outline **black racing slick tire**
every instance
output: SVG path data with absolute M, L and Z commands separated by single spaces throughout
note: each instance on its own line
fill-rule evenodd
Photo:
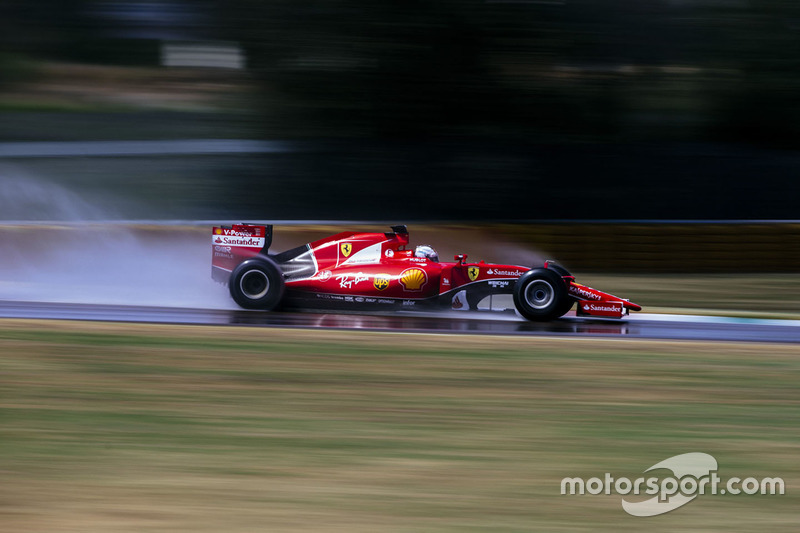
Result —
M 546 268 L 553 271 L 560 276 L 564 277 L 565 276 L 571 276 L 571 274 L 568 270 L 561 266 L 557 264 L 550 262 Z
M 243 261 L 233 271 L 229 280 L 229 287 L 231 296 L 238 305 L 246 309 L 253 309 L 270 311 L 276 309 L 282 301 L 285 287 L 283 276 L 279 267 L 271 258 L 260 256 Z
M 514 287 L 513 298 L 517 311 L 525 318 L 532 321 L 546 321 L 558 318 L 567 312 L 571 306 L 572 300 L 569 295 L 566 284 L 560 275 L 551 269 L 537 268 L 525 273 L 518 279 Z M 566 307 L 567 303 L 571 305 Z
M 576 300 L 573 298 L 568 296 L 562 303 L 561 307 L 558 309 L 557 314 L 559 317 L 564 315 L 571 310 Z M 574 278 L 568 270 L 557 264 L 551 262 L 548 265 L 547 269 L 553 271 L 557 274 L 562 277 L 570 277 Z

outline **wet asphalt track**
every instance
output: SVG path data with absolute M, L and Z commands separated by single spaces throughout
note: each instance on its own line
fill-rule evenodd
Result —
M 800 321 L 669 315 L 635 314 L 623 320 L 586 319 L 569 316 L 556 321 L 541 323 L 528 322 L 510 313 L 477 313 L 447 312 L 439 314 L 405 313 L 363 315 L 359 314 L 298 312 L 282 313 L 271 313 L 237 310 L 207 309 L 8 301 L 0 301 L 0 318 L 56 319 L 175 324 L 220 325 L 309 329 L 331 329 L 454 334 L 473 334 L 655 339 L 748 342 L 767 342 L 800 343 Z

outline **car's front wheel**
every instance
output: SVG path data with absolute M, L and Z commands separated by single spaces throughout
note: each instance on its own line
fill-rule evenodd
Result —
M 229 287 L 231 296 L 237 304 L 246 309 L 273 310 L 279 306 L 283 297 L 285 285 L 282 273 L 278 265 L 268 257 L 258 257 L 243 261 L 233 271 L 229 280 Z
M 525 273 L 518 279 L 514 287 L 513 297 L 516 308 L 523 317 L 533 321 L 545 321 L 558 318 L 567 312 L 571 306 L 571 300 L 565 283 L 562 277 L 552 270 L 543 268 L 536 268 Z
M 560 307 L 557 311 L 557 316 L 562 316 L 571 310 L 575 302 L 574 298 L 567 296 L 563 301 Z M 550 262 L 548 265 L 547 269 L 553 271 L 557 274 L 562 277 L 571 277 L 574 281 L 574 278 L 568 270 L 557 264 Z

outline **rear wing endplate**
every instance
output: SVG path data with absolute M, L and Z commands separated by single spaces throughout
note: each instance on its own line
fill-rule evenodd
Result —
M 225 282 L 234 268 L 243 261 L 257 255 L 262 254 L 266 255 L 272 243 L 273 225 L 257 225 L 244 223 L 227 226 L 221 225 L 212 229 L 212 277 L 218 281 Z

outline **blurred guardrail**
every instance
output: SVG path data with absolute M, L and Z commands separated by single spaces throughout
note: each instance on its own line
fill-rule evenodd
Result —
M 642 272 L 695 272 L 718 273 L 767 272 L 800 272 L 800 222 L 747 222 L 724 221 L 715 223 L 684 221 L 677 222 L 559 222 L 499 226 L 496 231 L 500 237 L 522 243 L 543 251 L 574 269 L 601 271 Z
M 286 153 L 296 149 L 294 144 L 281 141 L 230 139 L 172 139 L 166 140 L 109 141 L 0 142 L 0 159 L 87 157 L 170 156 L 228 154 L 255 154 Z

